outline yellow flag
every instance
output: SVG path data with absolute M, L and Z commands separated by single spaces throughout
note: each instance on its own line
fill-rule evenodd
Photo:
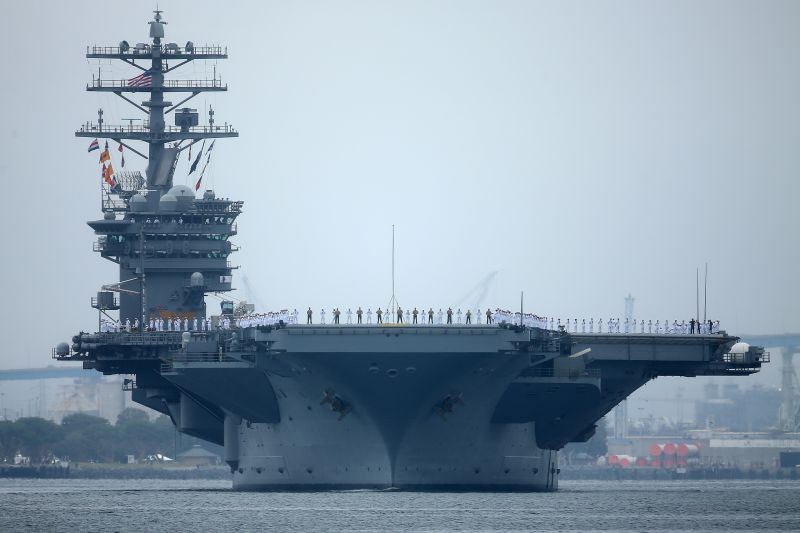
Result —
M 105 182 L 109 184 L 110 185 L 112 184 L 113 168 L 111 163 L 109 163 L 107 167 L 105 169 L 103 177 Z
M 99 162 L 103 163 L 110 160 L 110 155 L 108 150 L 107 148 L 101 153 L 100 157 Z

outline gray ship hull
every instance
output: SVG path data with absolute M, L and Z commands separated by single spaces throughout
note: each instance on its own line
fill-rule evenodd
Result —
M 726 375 L 751 372 L 762 356 L 758 351 L 732 359 L 728 353 L 736 337 L 673 335 L 580 335 L 503 325 L 499 326 L 302 326 L 247 328 L 228 331 L 185 333 L 181 346 L 169 349 L 157 374 L 140 371 L 134 400 L 170 414 L 179 430 L 223 445 L 236 490 L 311 490 L 363 488 L 425 490 L 547 491 L 557 489 L 557 450 L 569 441 L 584 441 L 593 435 L 596 421 L 637 388 L 658 375 Z
M 494 408 L 511 381 L 530 361 L 521 355 L 453 354 L 356 354 L 287 356 L 288 363 L 303 370 L 298 374 L 269 376 L 281 414 L 281 423 L 239 423 L 230 438 L 238 441 L 238 465 L 232 478 L 236 490 L 300 490 L 371 488 L 392 488 L 422 490 L 550 490 L 556 488 L 556 453 L 536 448 L 534 422 L 514 425 L 491 423 Z M 343 416 L 324 400 L 324 390 L 333 390 L 348 402 L 350 410 Z M 447 413 L 436 406 L 449 394 L 460 396 Z

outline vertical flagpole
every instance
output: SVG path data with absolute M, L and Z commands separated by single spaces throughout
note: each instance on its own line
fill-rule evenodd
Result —
M 708 266 L 706 261 L 705 268 L 704 291 L 704 310 L 703 319 L 704 317 L 703 323 L 705 324 L 706 323 L 707 315 L 707 286 L 708 270 Z
M 392 267 L 391 271 L 392 279 L 392 317 L 396 316 L 395 315 L 396 304 L 395 293 L 395 226 L 393 223 L 392 228 Z
M 696 318 L 699 323 L 699 268 L 696 268 Z
M 395 310 L 397 306 L 397 301 L 395 297 L 395 226 L 392 224 L 392 240 L 391 273 L 391 298 L 386 310 L 386 320 L 394 319 L 395 315 Z

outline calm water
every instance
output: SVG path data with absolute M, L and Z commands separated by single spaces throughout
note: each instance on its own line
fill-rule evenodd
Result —
M 536 494 L 499 494 L 491 493 L 447 494 L 361 491 L 321 493 L 232 493 L 227 481 L 86 480 L 0 480 L 0 531 L 206 531 L 210 530 L 339 531 L 649 531 L 800 531 L 800 482 L 780 481 L 626 482 L 590 481 L 563 482 L 560 492 Z

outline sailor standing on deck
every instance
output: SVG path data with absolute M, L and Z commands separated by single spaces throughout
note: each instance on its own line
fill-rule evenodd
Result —
M 493 318 L 491 310 L 487 308 L 486 313 L 486 324 L 492 324 L 493 322 Z
M 372 314 L 371 308 L 368 308 L 367 315 L 367 322 L 368 324 L 372 324 Z
M 376 312 L 377 320 L 377 324 L 381 324 L 383 323 L 382 318 L 383 313 L 381 308 L 379 307 Z
M 323 307 L 321 310 L 321 324 L 325 324 L 325 311 Z
M 358 324 L 362 324 L 362 318 L 363 312 L 360 306 L 359 306 L 356 312 L 357 318 L 357 322 Z
M 400 306 L 398 306 L 396 311 L 397 317 L 397 323 L 403 324 L 403 311 Z
M 466 312 L 466 316 L 465 314 L 466 319 L 465 323 L 467 324 L 471 324 L 471 319 L 472 313 L 471 315 L 471 310 L 468 309 Z
M 312 324 L 312 315 L 313 313 L 311 308 L 310 306 L 307 310 L 307 324 Z
M 350 308 L 348 308 L 347 313 L 347 324 L 352 324 L 352 312 Z
M 419 312 L 416 307 L 415 307 L 412 312 L 413 325 L 418 323 L 418 316 Z
M 433 319 L 434 313 L 432 309 L 433 308 L 429 308 L 428 315 L 428 322 L 429 324 L 433 324 Z
M 452 324 L 452 318 L 453 312 L 451 308 L 448 308 L 447 312 L 447 324 Z

